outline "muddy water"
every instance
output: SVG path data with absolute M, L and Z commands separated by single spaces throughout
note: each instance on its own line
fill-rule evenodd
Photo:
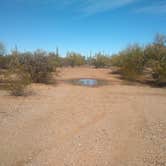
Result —
M 76 79 L 70 80 L 70 84 L 71 83 L 74 85 L 86 86 L 93 87 L 97 86 L 108 85 L 108 81 L 104 80 L 93 79 L 87 78 L 83 78 L 79 79 Z

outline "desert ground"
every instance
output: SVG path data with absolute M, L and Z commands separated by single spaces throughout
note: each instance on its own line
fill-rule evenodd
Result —
M 33 84 L 31 88 L 33 92 L 29 96 L 19 97 L 10 96 L 6 91 L 0 90 L 0 166 L 166 166 L 166 88 L 156 88 L 145 85 L 125 82 L 116 75 L 111 74 L 109 69 L 97 69 L 81 67 L 79 68 L 61 68 L 58 77 L 56 75 L 57 83 L 53 85 Z M 73 78 L 92 78 L 105 79 L 110 81 L 109 85 L 94 87 L 75 86 L 66 81 Z

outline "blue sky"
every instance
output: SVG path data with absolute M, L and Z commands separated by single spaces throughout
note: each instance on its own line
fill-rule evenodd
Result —
M 66 51 L 72 51 L 72 50 L 88 55 L 91 51 L 92 53 L 100 51 L 104 51 L 106 53 L 115 53 L 126 47 L 128 44 L 137 43 L 145 44 L 152 41 L 154 36 L 157 32 L 166 34 L 166 0 L 0 0 L 0 40 L 6 45 L 8 52 L 17 45 L 18 49 L 22 51 L 32 50 L 32 51 L 38 48 L 42 48 L 48 51 L 53 51 L 59 46 L 60 53 L 64 55 Z

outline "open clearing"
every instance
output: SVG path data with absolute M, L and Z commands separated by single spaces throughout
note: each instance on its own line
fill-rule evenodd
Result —
M 4 91 L 0 91 L 0 166 L 166 166 L 166 89 L 162 88 L 154 88 L 142 85 L 128 85 L 114 75 L 109 74 L 110 69 L 74 68 L 63 68 L 58 77 L 57 85 L 49 85 L 33 84 L 32 87 L 34 94 L 26 97 L 11 97 Z M 111 85 L 102 86 L 93 88 L 68 84 L 65 80 L 69 80 L 74 78 L 89 78 L 106 79 L 111 81 Z

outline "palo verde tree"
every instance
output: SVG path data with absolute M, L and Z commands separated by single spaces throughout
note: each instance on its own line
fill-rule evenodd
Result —
M 161 85 L 166 83 L 166 36 L 161 34 L 157 34 L 155 38 L 153 43 L 152 44 L 147 46 L 145 50 L 145 55 L 147 67 L 151 68 L 152 72 L 152 75 L 157 85 Z
M 111 60 L 110 62 L 111 59 L 110 56 L 103 54 L 100 52 L 96 54 L 92 61 L 92 64 L 97 68 L 109 67 L 110 65 Z
M 72 52 L 68 52 L 64 60 L 65 61 L 65 65 L 73 67 L 78 66 L 84 65 L 86 62 L 85 57 L 80 54 L 81 53 Z

